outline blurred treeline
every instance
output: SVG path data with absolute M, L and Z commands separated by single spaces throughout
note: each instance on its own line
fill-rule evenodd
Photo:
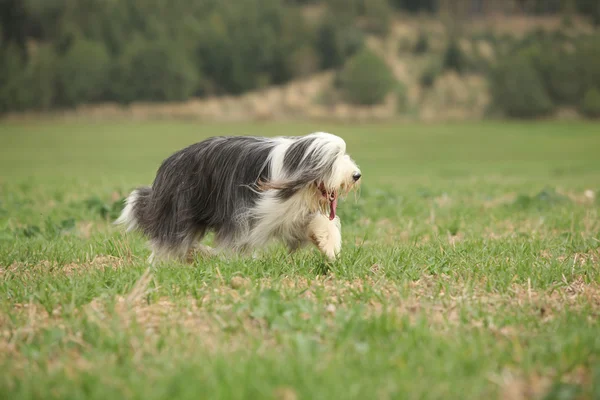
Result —
M 452 13 L 463 6 L 462 11 L 475 16 L 502 3 L 495 0 L 325 0 L 0 0 L 0 112 L 60 108 L 100 102 L 179 101 L 202 96 L 240 93 L 274 84 L 279 84 L 326 69 L 351 69 L 340 82 L 359 92 L 347 97 L 357 103 L 377 103 L 393 85 L 382 84 L 381 94 L 360 96 L 374 86 L 369 77 L 356 76 L 385 68 L 375 55 L 363 52 L 366 35 L 386 36 L 395 13 Z M 511 104 L 516 93 L 529 86 L 530 94 L 523 100 L 525 111 L 506 109 L 508 115 L 521 116 L 549 113 L 554 100 L 579 104 L 588 88 L 600 89 L 597 45 L 586 43 L 565 57 L 552 41 L 542 41 L 512 54 L 508 62 L 487 70 L 496 85 L 495 101 Z M 587 16 L 598 25 L 600 21 L 599 0 L 526 0 L 505 2 L 512 7 L 531 14 L 564 12 L 567 3 L 572 13 Z M 446 62 L 461 68 L 460 50 L 451 40 Z M 321 7 L 321 12 L 311 15 L 310 7 Z M 577 80 L 571 86 L 565 79 Z M 394 79 L 383 71 L 386 80 Z

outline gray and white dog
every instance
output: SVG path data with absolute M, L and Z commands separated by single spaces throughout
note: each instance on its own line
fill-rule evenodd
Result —
M 149 238 L 152 252 L 150 262 L 169 259 L 190 260 L 195 250 L 214 255 L 219 249 L 243 252 L 265 245 L 272 239 L 280 238 L 292 251 L 312 242 L 329 260 L 335 260 L 341 249 L 341 224 L 336 212 L 338 199 L 357 187 L 361 176 L 359 168 L 346 153 L 346 143 L 342 138 L 328 133 L 318 132 L 306 136 L 268 138 L 239 136 L 210 138 L 182 149 L 163 161 L 151 187 L 142 187 L 135 190 L 127 197 L 125 207 L 115 224 L 125 224 L 128 230 L 137 229 Z M 198 244 L 208 231 L 214 231 L 217 250 Z

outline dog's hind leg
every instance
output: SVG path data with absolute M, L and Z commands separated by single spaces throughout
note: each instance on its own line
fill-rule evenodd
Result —
M 154 239 L 150 240 L 150 247 L 152 251 L 149 261 L 152 265 L 158 262 L 165 262 L 172 261 L 177 262 L 192 263 L 195 255 L 199 247 L 199 252 L 203 252 L 207 253 L 208 246 L 204 246 L 198 243 L 204 236 L 206 231 L 207 230 L 202 229 L 183 237 L 177 236 L 168 240 Z
M 198 255 L 202 257 L 211 257 L 217 255 L 217 251 L 211 247 L 207 245 L 200 243 L 204 237 L 206 233 L 206 229 L 204 227 L 198 230 L 190 246 L 187 251 L 186 256 L 186 261 L 189 263 L 193 262 L 196 256 Z
M 165 243 L 158 240 L 150 240 L 150 247 L 152 252 L 148 260 L 150 264 L 154 265 L 165 262 L 174 261 L 181 261 L 185 256 L 187 250 L 187 246 L 183 246 L 179 244 L 175 244 Z
M 330 220 L 325 216 L 319 213 L 318 212 L 308 225 L 307 232 L 309 238 L 314 245 L 331 261 L 335 260 L 341 250 L 342 237 L 341 236 L 341 224 L 339 219 L 337 216 L 334 220 Z
M 192 263 L 198 255 L 204 258 L 207 258 L 215 256 L 218 254 L 217 250 L 209 246 L 202 244 L 197 244 L 197 245 L 189 249 L 186 259 L 187 263 Z

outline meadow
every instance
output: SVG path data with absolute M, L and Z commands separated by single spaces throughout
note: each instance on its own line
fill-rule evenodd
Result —
M 313 123 L 205 124 L 194 122 L 90 122 L 31 121 L 0 124 L 0 399 L 191 399 L 204 398 L 227 399 L 466 399 L 493 398 L 600 399 L 600 124 L 578 122 L 488 122 L 482 123 L 325 125 Z M 192 265 L 176 264 L 150 268 L 146 262 L 149 252 L 141 235 L 124 232 L 111 224 L 121 208 L 122 199 L 135 187 L 150 184 L 161 161 L 177 149 L 212 135 L 300 135 L 322 129 L 342 136 L 364 175 L 360 194 L 342 201 L 339 208 L 344 238 L 342 257 L 329 264 L 311 247 L 291 256 L 277 243 L 255 258 L 197 258 Z

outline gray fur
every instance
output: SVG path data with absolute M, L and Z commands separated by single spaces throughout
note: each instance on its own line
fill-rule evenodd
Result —
M 214 231 L 216 240 L 220 245 L 232 245 L 239 241 L 240 235 L 248 234 L 254 223 L 249 212 L 260 198 L 259 183 L 270 183 L 270 166 L 269 155 L 278 142 L 267 138 L 235 136 L 231 137 L 214 137 L 189 146 L 175 153 L 162 162 L 151 187 L 138 188 L 130 198 L 134 200 L 132 206 L 135 227 L 149 238 L 155 252 L 183 257 L 208 231 Z M 296 137 L 284 156 L 283 167 L 294 176 L 287 182 L 276 182 L 277 197 L 283 200 L 288 198 L 326 173 L 331 164 L 327 164 L 319 170 L 314 169 L 318 163 L 317 154 L 305 154 L 314 139 L 309 137 Z

